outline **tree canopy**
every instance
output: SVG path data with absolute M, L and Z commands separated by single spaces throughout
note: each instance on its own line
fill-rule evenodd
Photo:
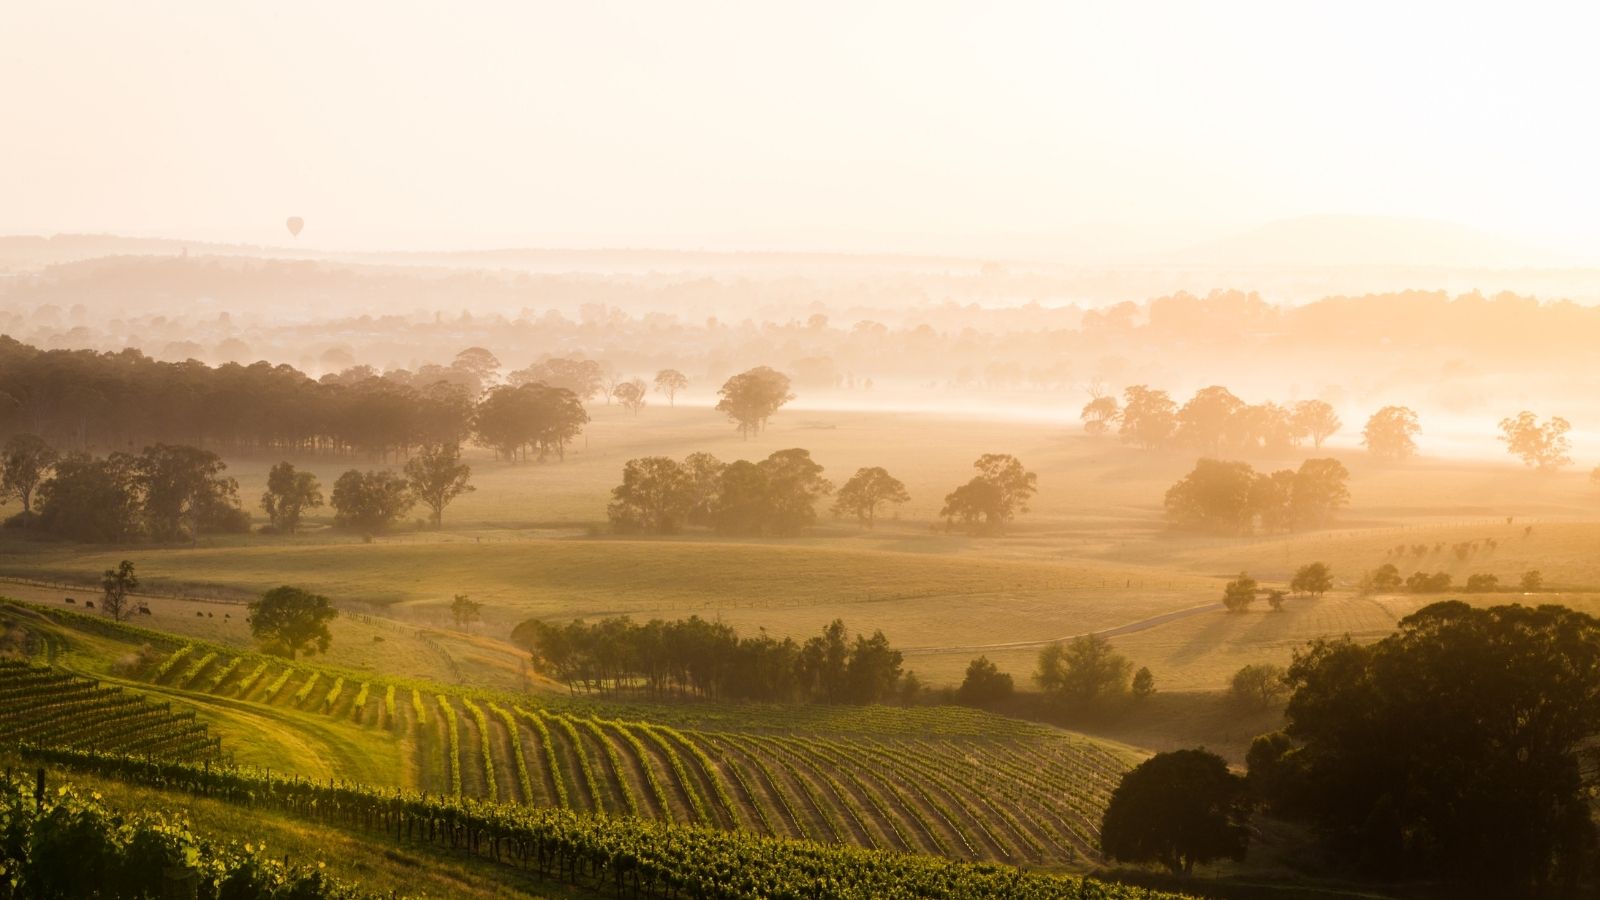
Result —
M 264 593 L 249 605 L 251 633 L 268 651 L 294 659 L 301 653 L 309 655 L 319 652 L 326 652 L 333 639 L 328 624 L 338 615 L 328 598 L 292 586 L 280 586 Z
M 1191 875 L 1195 864 L 1222 859 L 1243 860 L 1248 846 L 1249 798 L 1244 777 L 1231 773 L 1225 760 L 1200 748 L 1158 753 L 1125 774 L 1111 796 L 1101 823 L 1100 843 L 1102 851 L 1111 859 L 1129 862 L 1157 862 L 1176 875 Z
M 1382 875 L 1441 877 L 1496 896 L 1524 896 L 1549 891 L 1574 875 L 1597 845 L 1589 798 L 1594 770 L 1581 757 L 1600 728 L 1600 620 L 1559 606 L 1472 608 L 1458 600 L 1430 605 L 1402 620 L 1396 633 L 1368 646 L 1347 639 L 1315 642 L 1297 654 L 1287 676 L 1294 691 L 1285 713 L 1292 745 L 1280 756 L 1287 783 L 1274 805 L 1291 808 L 1312 819 L 1330 848 Z
M 740 434 L 747 438 L 763 431 L 772 414 L 796 397 L 790 390 L 790 381 L 787 376 L 766 366 L 760 366 L 730 377 L 719 390 L 720 399 L 715 409 L 726 414 L 735 423 Z
M 353 469 L 346 472 L 336 481 L 331 494 L 331 504 L 335 511 L 335 525 L 371 533 L 384 530 L 413 506 L 415 501 L 406 478 L 387 470 L 373 470 L 365 472 Z
M 1516 416 L 1504 419 L 1498 424 L 1502 433 L 1500 440 L 1506 444 L 1508 452 L 1522 459 L 1526 466 L 1544 472 L 1553 471 L 1571 463 L 1571 441 L 1567 436 L 1571 426 L 1564 418 L 1552 417 L 1541 424 L 1532 412 L 1524 410 Z
M 1417 449 L 1414 438 L 1421 430 L 1416 413 L 1407 407 L 1399 406 L 1385 406 L 1370 417 L 1363 431 L 1363 443 L 1372 455 L 1382 459 L 1403 460 L 1415 455 Z
M 470 484 L 471 468 L 461 460 L 460 449 L 456 445 L 436 444 L 427 446 L 405 463 L 404 472 L 411 497 L 428 507 L 432 524 L 437 528 L 442 526 L 443 511 L 453 500 L 477 489 Z
M 261 507 L 268 516 L 274 530 L 282 533 L 293 534 L 298 530 L 303 513 L 307 510 L 321 507 L 324 502 L 320 484 L 313 473 L 297 470 L 291 462 L 283 461 L 273 466 L 268 475 L 267 489 L 261 497 Z
M 972 532 L 1000 532 L 1020 513 L 1028 511 L 1027 501 L 1037 492 L 1037 475 L 1026 470 L 1017 458 L 1009 454 L 989 453 L 980 457 L 973 463 L 979 474 L 947 495 L 940 515 L 953 525 L 957 520 Z
M 874 526 L 879 508 L 887 504 L 896 505 L 910 501 L 910 497 L 903 483 L 889 474 L 883 467 L 862 467 L 838 490 L 833 509 L 835 515 L 852 515 L 864 526 L 869 529 Z

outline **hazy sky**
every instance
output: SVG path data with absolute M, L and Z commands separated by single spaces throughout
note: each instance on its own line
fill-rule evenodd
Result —
M 1083 234 L 1204 235 L 1293 215 L 1331 212 L 1435 217 L 1570 250 L 1600 239 L 1600 128 L 1595 4 L 1474 10 L 1461 3 L 880 3 L 693 3 L 103 2 L 10 1 L 0 22 L 0 232 L 107 231 L 287 244 L 286 215 L 305 216 L 304 243 L 319 247 L 542 245 L 999 251 L 1008 241 L 1028 252 Z

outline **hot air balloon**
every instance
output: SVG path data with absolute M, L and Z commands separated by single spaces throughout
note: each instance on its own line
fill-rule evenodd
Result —
M 295 216 L 287 219 L 286 225 L 291 235 L 297 237 L 304 225 L 304 221 L 302 217 Z

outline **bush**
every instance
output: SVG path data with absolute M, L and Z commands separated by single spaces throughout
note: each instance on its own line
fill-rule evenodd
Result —
M 999 671 L 996 665 L 983 655 L 971 661 L 967 669 L 964 680 L 957 692 L 958 703 L 974 706 L 986 706 L 1009 699 L 1014 693 L 1014 681 L 1011 675 Z

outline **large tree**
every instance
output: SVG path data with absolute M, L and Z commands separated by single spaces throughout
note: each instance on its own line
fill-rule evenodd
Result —
M 268 516 L 274 530 L 292 535 L 297 531 L 304 511 L 322 506 L 324 501 L 319 482 L 313 473 L 300 471 L 290 462 L 284 461 L 273 466 L 268 475 L 267 489 L 261 497 L 261 507 Z
M 694 499 L 692 478 L 686 466 L 668 457 L 646 457 L 629 460 L 624 466 L 621 484 L 612 490 L 613 499 L 606 511 L 614 528 L 620 532 L 675 533 L 688 518 Z
M 336 481 L 331 494 L 331 504 L 335 511 L 335 524 L 341 527 L 356 529 L 370 533 L 383 530 L 408 511 L 415 502 L 406 478 L 387 470 L 360 471 L 352 469 L 346 472 Z
M 1383 875 L 1445 878 L 1486 896 L 1567 896 L 1580 869 L 1587 869 L 1597 841 L 1590 806 L 1596 771 L 1586 757 L 1600 728 L 1600 620 L 1556 605 L 1473 608 L 1458 600 L 1430 605 L 1400 621 L 1397 632 L 1372 645 L 1343 640 L 1314 642 L 1297 655 L 1288 675 L 1293 692 L 1286 711 L 1287 733 L 1295 745 L 1279 757 L 1291 780 L 1280 802 L 1313 820 L 1331 849 Z
M 1292 421 L 1297 438 L 1310 437 L 1315 448 L 1320 448 L 1327 438 L 1338 432 L 1342 424 L 1333 407 L 1324 400 L 1303 400 L 1293 406 Z
M 1168 444 L 1177 428 L 1177 407 L 1166 391 L 1152 389 L 1143 384 L 1126 387 L 1120 421 L 1119 433 L 1123 441 L 1148 449 L 1162 447 Z
M 796 396 L 790 391 L 790 382 L 787 376 L 768 367 L 762 366 L 745 371 L 728 379 L 719 391 L 720 399 L 715 409 L 726 414 L 735 423 L 740 434 L 747 438 L 764 430 L 771 415 Z
M 1120 419 L 1122 412 L 1117 400 L 1114 396 L 1097 394 L 1082 408 L 1080 415 L 1085 433 L 1092 435 L 1100 435 L 1107 434 L 1115 423 Z
M 501 457 L 513 462 L 528 458 L 530 451 L 537 451 L 537 459 L 543 460 L 552 454 L 563 459 L 566 447 L 590 420 L 578 396 L 568 389 L 531 381 L 514 386 L 502 386 L 490 390 L 475 411 L 473 433 L 478 443 L 494 449 Z
M 1229 445 L 1235 419 L 1245 408 L 1245 403 L 1222 386 L 1210 386 L 1200 390 L 1177 412 L 1178 440 L 1183 444 L 1209 454 L 1221 453 Z
M 1101 823 L 1100 845 L 1107 858 L 1128 862 L 1157 862 L 1176 875 L 1191 875 L 1195 864 L 1222 859 L 1243 860 L 1248 844 L 1250 803 L 1244 778 L 1231 772 L 1224 759 L 1201 748 L 1158 753 L 1124 775 L 1111 796 Z
M 22 519 L 26 524 L 34 512 L 33 496 L 54 467 L 60 455 L 38 435 L 25 433 L 11 436 L 0 451 L 0 500 L 18 500 L 22 508 Z
M 833 508 L 835 515 L 854 515 L 863 526 L 870 529 L 874 526 L 878 509 L 885 504 L 899 504 L 908 502 L 910 498 L 903 483 L 892 476 L 882 467 L 860 468 L 838 491 Z
M 248 520 L 238 508 L 238 486 L 235 480 L 222 474 L 228 468 L 217 453 L 189 446 L 158 444 L 147 448 L 135 461 L 135 473 L 142 490 L 144 516 L 151 535 L 157 541 L 171 541 L 196 537 L 204 530 L 241 530 L 248 527 Z
M 1401 460 L 1414 456 L 1417 449 L 1414 438 L 1421 431 L 1417 415 L 1412 409 L 1400 406 L 1385 406 L 1370 417 L 1363 431 L 1363 443 L 1374 456 L 1384 459 Z
M 429 508 L 434 527 L 442 526 L 442 512 L 452 501 L 462 495 L 477 490 L 470 482 L 471 468 L 461 460 L 459 446 L 440 444 L 427 446 L 405 464 L 404 470 L 411 496 Z
M 311 654 L 326 652 L 333 639 L 328 624 L 338 615 L 328 598 L 292 586 L 281 586 L 266 592 L 249 604 L 249 620 L 252 633 L 268 652 L 286 656 L 293 661 L 299 653 Z
M 654 387 L 657 392 L 666 394 L 669 399 L 669 406 L 675 406 L 675 397 L 677 393 L 688 387 L 688 379 L 683 373 L 675 369 L 661 369 L 654 378 Z
M 1536 468 L 1542 472 L 1551 472 L 1573 461 L 1570 455 L 1571 443 L 1567 435 L 1570 430 L 1570 423 L 1562 417 L 1552 417 L 1541 425 L 1534 413 L 1524 410 L 1516 416 L 1504 419 L 1498 424 L 1502 434 L 1500 439 L 1506 444 L 1508 452 L 1522 459 L 1527 466 Z

